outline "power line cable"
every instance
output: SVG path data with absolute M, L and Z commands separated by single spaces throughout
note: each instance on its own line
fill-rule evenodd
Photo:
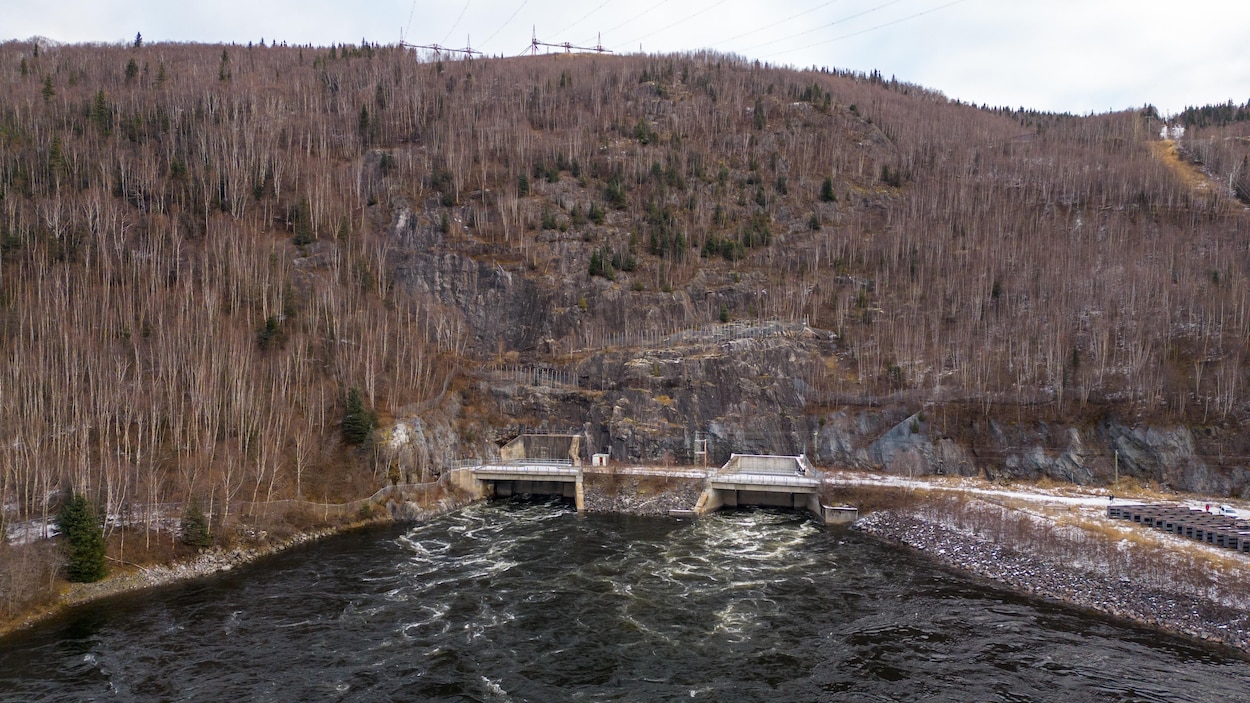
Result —
M 711 5 L 684 18 L 676 21 L 664 27 L 652 31 L 644 35 L 622 45 L 622 47 L 626 47 L 657 34 L 668 30 L 703 14 L 724 4 L 727 0 L 719 0 Z
M 524 0 L 521 4 L 503 24 L 483 42 L 483 45 L 487 45 L 492 40 L 505 28 L 511 23 L 511 22 L 528 3 L 529 0 Z
M 769 56 L 779 56 L 843 40 L 875 31 L 939 11 L 964 2 L 967 0 L 954 0 L 942 5 L 875 26 L 830 39 L 803 46 L 790 49 L 772 54 Z
M 610 33 L 633 22 L 651 12 L 667 2 L 667 0 L 660 0 L 660 1 L 629 19 L 617 25 L 611 29 L 607 30 L 607 33 Z
M 605 0 L 603 2 L 571 24 L 556 32 L 554 36 L 559 36 L 576 26 L 585 20 L 612 1 L 613 0 Z
M 408 36 L 410 31 L 411 25 L 415 11 L 417 0 L 414 1 L 410 10 L 410 14 L 408 20 L 404 33 L 401 37 L 401 41 L 405 41 Z
M 802 32 L 770 41 L 750 47 L 743 51 L 747 52 L 789 40 L 826 29 L 875 12 L 903 1 L 904 0 L 890 0 L 890 1 L 851 15 L 842 18 L 833 22 Z
M 455 30 L 465 14 L 472 0 L 467 0 L 455 22 L 445 38 L 441 41 L 443 43 L 447 42 L 450 36 Z
M 762 32 L 816 11 L 834 3 L 840 0 L 828 0 L 817 6 L 766 26 L 757 28 L 715 43 L 716 44 L 724 44 L 758 32 Z

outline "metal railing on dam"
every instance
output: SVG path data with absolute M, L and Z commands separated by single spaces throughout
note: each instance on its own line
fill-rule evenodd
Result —
M 473 467 L 474 474 L 481 479 L 493 476 L 508 476 L 515 480 L 525 479 L 542 480 L 566 480 L 571 481 L 576 479 L 582 474 L 581 467 L 575 467 L 571 463 L 559 464 L 552 463 L 542 464 L 526 462 L 508 463 L 489 464 Z
M 806 492 L 816 492 L 823 481 L 818 477 L 789 475 L 745 473 L 729 473 L 727 474 L 716 474 L 710 477 L 711 486 L 718 487 L 746 486 L 757 487 L 762 490 L 770 488 L 783 489 L 802 489 Z
M 566 459 L 515 459 L 511 460 L 471 458 L 472 459 L 462 459 L 454 461 L 451 468 L 466 468 L 475 469 L 481 467 L 522 467 L 526 466 L 537 467 L 574 467 L 573 461 Z

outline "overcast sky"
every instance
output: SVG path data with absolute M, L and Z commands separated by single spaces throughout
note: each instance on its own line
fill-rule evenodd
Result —
M 146 41 L 215 42 L 284 41 L 293 44 L 359 43 L 362 38 L 385 45 L 400 41 L 477 49 L 492 55 L 516 56 L 528 47 L 533 30 L 541 41 L 593 46 L 602 35 L 602 45 L 617 52 L 673 52 L 709 48 L 778 64 L 871 70 L 931 88 L 965 101 L 1085 114 L 1152 104 L 1171 114 L 1191 105 L 1250 101 L 1250 2 L 1239 0 L 925 0 L 591 0 L 576 3 L 551 0 L 363 0 L 43 0 L 0 0 L 0 39 L 42 36 L 61 42 L 130 42 L 139 31 Z

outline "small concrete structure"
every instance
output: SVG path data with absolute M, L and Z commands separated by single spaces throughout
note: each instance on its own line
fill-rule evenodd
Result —
M 582 434 L 548 434 L 526 433 L 518 436 L 500 449 L 500 459 L 509 463 L 539 461 L 543 462 L 552 461 L 567 462 L 572 466 L 581 467 Z
M 819 495 L 822 477 L 805 456 L 755 455 L 733 454 L 724 466 L 709 476 L 707 485 L 694 510 L 697 515 L 704 515 L 723 507 L 735 507 L 749 505 L 811 510 L 827 524 L 854 522 L 858 517 L 856 508 L 826 506 L 821 503 Z
M 606 453 L 596 453 L 592 455 L 592 467 L 606 467 L 610 455 Z
M 816 473 L 805 455 L 792 456 L 784 455 L 754 455 L 732 454 L 726 463 L 716 474 L 721 475 L 742 474 L 784 476 L 803 476 Z
M 822 505 L 821 506 L 821 516 L 825 524 L 854 524 L 858 519 L 858 510 L 856 507 L 847 505 L 837 506 Z

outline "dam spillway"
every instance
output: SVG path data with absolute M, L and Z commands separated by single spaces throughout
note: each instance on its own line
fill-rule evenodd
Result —
M 672 515 L 702 516 L 724 507 L 758 506 L 810 511 L 827 524 L 847 524 L 858 520 L 858 512 L 854 507 L 825 505 L 821 499 L 824 476 L 805 456 L 731 454 L 725 464 L 715 469 L 665 469 L 641 467 L 610 467 L 606 465 L 607 455 L 595 455 L 591 468 L 584 467 L 582 461 L 582 437 L 574 432 L 519 435 L 502 448 L 498 459 L 467 460 L 460 463 L 460 468 L 471 470 L 471 479 L 453 477 L 452 481 L 475 496 L 485 498 L 506 498 L 517 495 L 553 495 L 573 500 L 579 513 L 587 511 L 587 474 L 613 485 L 621 477 L 648 477 L 656 479 L 686 481 L 697 480 L 703 483 L 697 499 L 669 510 Z
M 724 465 L 709 475 L 707 485 L 694 510 L 696 515 L 704 515 L 724 507 L 762 506 L 809 510 L 826 523 L 853 523 L 858 517 L 858 511 L 853 507 L 825 505 L 821 499 L 822 475 L 805 456 L 759 455 L 732 454 Z
M 758 506 L 810 511 L 827 524 L 853 523 L 859 516 L 854 507 L 825 505 L 821 500 L 822 474 L 809 464 L 805 457 L 733 455 L 725 465 L 715 470 L 683 469 L 584 467 L 565 460 L 519 459 L 494 461 L 462 467 L 469 470 L 470 480 L 456 482 L 480 498 L 506 498 L 519 495 L 551 495 L 573 500 L 579 513 L 587 510 L 587 490 L 587 477 L 593 478 L 592 485 L 606 479 L 651 479 L 698 484 L 698 497 L 683 507 L 668 511 L 676 515 L 702 516 L 723 508 Z

